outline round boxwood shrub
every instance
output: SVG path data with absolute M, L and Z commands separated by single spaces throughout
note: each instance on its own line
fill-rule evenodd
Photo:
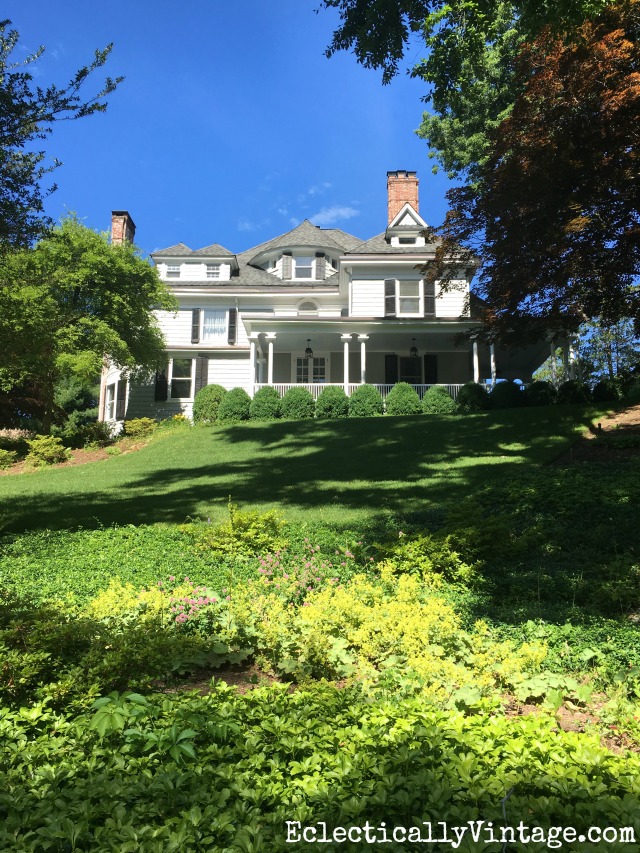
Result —
M 193 406 L 193 423 L 210 424 L 215 423 L 218 417 L 219 408 L 222 401 L 227 393 L 227 390 L 218 384 L 212 384 L 204 387 L 196 394 Z
M 458 407 L 456 403 L 450 395 L 446 387 L 435 385 L 428 389 L 423 397 L 422 406 L 423 412 L 427 414 L 453 414 L 458 411 Z
M 298 388 L 291 388 L 286 392 L 281 401 L 282 411 L 282 417 L 288 419 L 304 419 L 313 418 L 315 413 L 315 402 L 310 392 L 306 388 L 300 387 Z
M 271 386 L 265 386 L 258 390 L 251 401 L 249 411 L 250 420 L 273 420 L 281 417 L 281 399 L 276 389 Z
M 249 411 L 251 400 L 246 391 L 242 388 L 236 387 L 227 392 L 224 396 L 219 407 L 217 417 L 218 423 L 235 423 L 247 420 L 249 419 Z
M 382 415 L 383 411 L 383 402 L 382 397 L 378 389 L 370 385 L 364 384 L 357 387 L 351 395 L 349 399 L 349 417 L 370 417 L 376 415 Z
M 458 394 L 457 403 L 460 411 L 465 413 L 482 411 L 488 409 L 490 404 L 489 396 L 484 386 L 471 381 L 463 385 L 460 389 Z
M 342 387 L 336 386 L 327 386 L 320 394 L 316 402 L 316 417 L 321 418 L 340 418 L 347 417 L 349 412 L 349 400 Z
M 560 385 L 557 396 L 557 402 L 560 404 L 573 404 L 589 402 L 591 397 L 589 388 L 584 384 L 575 380 L 568 380 Z
M 525 396 L 527 405 L 535 406 L 550 405 L 555 402 L 557 395 L 556 388 L 549 382 L 540 380 L 532 382 L 526 389 Z
M 386 401 L 386 412 L 390 415 L 410 415 L 422 413 L 422 406 L 418 395 L 412 386 L 404 382 L 396 383 L 387 396 Z
M 522 387 L 513 381 L 503 381 L 494 385 L 490 394 L 490 400 L 491 408 L 498 409 L 513 408 L 521 406 L 525 403 L 525 397 Z
M 602 379 L 593 387 L 592 396 L 593 401 L 598 403 L 603 402 L 616 401 L 621 399 L 621 393 L 619 385 L 615 380 L 607 379 Z

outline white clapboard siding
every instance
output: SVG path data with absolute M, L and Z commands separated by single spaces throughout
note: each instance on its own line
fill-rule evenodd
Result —
M 378 317 L 384 316 L 384 281 L 364 281 L 354 280 L 352 284 L 351 305 L 351 316 Z
M 249 392 L 253 389 L 250 380 L 250 364 L 248 353 L 244 353 L 237 356 L 213 355 L 209 358 L 208 375 L 208 384 L 218 384 L 227 389 L 241 387 Z
M 468 286 L 466 282 L 462 280 L 458 282 L 452 282 L 451 288 L 448 292 L 438 296 L 436 300 L 436 317 L 445 317 L 449 318 L 461 316 L 465 308 L 465 302 L 468 292 Z
M 156 311 L 160 329 L 165 339 L 167 346 L 182 346 L 191 341 L 191 330 L 192 316 L 191 309 L 181 309 L 175 313 L 166 311 Z

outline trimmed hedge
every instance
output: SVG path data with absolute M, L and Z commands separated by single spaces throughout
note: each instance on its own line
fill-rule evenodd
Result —
M 218 423 L 235 423 L 248 420 L 251 400 L 246 391 L 242 388 L 236 387 L 227 392 L 223 398 L 218 410 Z
M 204 387 L 196 394 L 193 407 L 193 423 L 210 424 L 215 423 L 218 417 L 220 404 L 228 392 L 225 388 L 217 384 L 212 384 Z
M 602 379 L 593 387 L 592 396 L 593 401 L 597 403 L 615 401 L 621 399 L 622 395 L 619 385 L 615 380 L 607 379 Z
M 428 389 L 423 397 L 422 406 L 422 411 L 427 414 L 455 414 L 458 410 L 458 406 L 444 386 L 435 385 Z
M 412 386 L 405 382 L 400 382 L 393 386 L 386 399 L 386 410 L 388 415 L 409 415 L 420 414 L 422 411 L 422 406 L 418 394 Z
M 374 386 L 364 384 L 357 387 L 349 399 L 349 417 L 369 417 L 383 414 L 383 402 L 381 394 Z
M 349 413 L 349 400 L 342 387 L 336 386 L 327 386 L 320 394 L 316 403 L 316 417 L 333 419 L 347 417 Z
M 496 409 L 516 408 L 525 404 L 525 396 L 521 386 L 512 381 L 503 381 L 494 385 L 490 394 L 490 402 L 491 408 Z
M 457 403 L 460 411 L 465 413 L 476 412 L 488 409 L 490 404 L 489 396 L 484 386 L 471 381 L 463 385 L 460 389 L 458 394 Z
M 306 388 L 301 387 L 297 388 L 290 388 L 283 397 L 281 403 L 282 417 L 288 419 L 306 419 L 313 418 L 315 414 L 315 402 L 310 392 Z
M 261 420 L 265 421 L 279 419 L 282 413 L 282 406 L 280 397 L 276 389 L 271 386 L 265 386 L 258 390 L 251 401 L 249 409 L 249 416 L 251 420 Z
M 557 393 L 555 388 L 550 382 L 538 380 L 532 383 L 528 386 L 525 392 L 526 401 L 527 405 L 534 406 L 551 405 L 556 401 Z
M 590 389 L 584 384 L 575 380 L 570 380 L 561 384 L 558 390 L 557 401 L 560 404 L 575 404 L 589 402 L 591 398 Z

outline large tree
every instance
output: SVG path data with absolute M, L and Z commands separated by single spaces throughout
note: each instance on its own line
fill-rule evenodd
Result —
M 34 246 L 9 253 L 0 261 L 0 394 L 4 395 L 4 406 L 38 415 L 47 431 L 56 412 L 55 388 L 64 377 L 73 377 L 85 382 L 93 380 L 100 372 L 105 354 L 127 371 L 153 369 L 163 357 L 164 341 L 151 308 L 174 309 L 175 302 L 156 272 L 132 244 L 111 245 L 105 237 L 87 228 L 71 216 Z
M 55 183 L 48 187 L 41 186 L 45 176 L 61 164 L 55 159 L 47 166 L 44 150 L 37 150 L 38 142 L 49 137 L 56 122 L 81 118 L 106 109 L 105 99 L 124 78 L 106 79 L 100 91 L 84 100 L 80 93 L 91 73 L 106 64 L 112 45 L 96 52 L 92 62 L 78 70 L 66 86 L 49 85 L 45 87 L 37 85 L 30 70 L 45 50 L 41 47 L 25 60 L 14 60 L 13 55 L 18 45 L 19 34 L 10 28 L 10 20 L 0 21 L 0 254 L 10 247 L 25 246 L 42 235 L 51 222 L 43 213 L 45 197 L 56 189 Z
M 550 332 L 575 331 L 583 321 L 597 317 L 605 327 L 630 317 L 640 325 L 640 187 L 638 181 L 640 162 L 640 0 L 623 0 L 580 28 L 569 41 L 547 29 L 521 49 L 515 73 L 520 89 L 510 114 L 490 134 L 492 144 L 489 156 L 478 171 L 478 182 L 450 191 L 451 210 L 441 233 L 445 239 L 439 251 L 440 267 L 434 274 L 446 275 L 446 254 L 462 246 L 485 262 L 480 277 L 480 295 L 485 298 L 484 317 L 489 335 L 516 342 L 538 335 L 542 328 Z

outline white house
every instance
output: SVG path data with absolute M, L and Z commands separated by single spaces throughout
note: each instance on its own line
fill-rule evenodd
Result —
M 469 313 L 469 287 L 475 268 L 460 269 L 456 288 L 441 294 L 438 286 L 425 283 L 420 269 L 434 259 L 435 246 L 422 236 L 427 224 L 418 211 L 418 179 L 415 172 L 387 172 L 388 212 L 386 230 L 365 241 L 338 229 L 317 227 L 307 220 L 289 232 L 236 255 L 217 243 L 194 251 L 182 243 L 151 254 L 161 277 L 169 284 L 179 303 L 178 312 L 156 312 L 168 346 L 166 362 L 145 382 L 128 382 L 114 364 L 103 371 L 101 391 L 101 418 L 109 422 L 135 417 L 167 417 L 180 412 L 190 415 L 195 394 L 206 384 L 218 383 L 226 388 L 242 387 L 251 395 L 264 384 L 275 386 L 281 394 L 293 385 L 305 385 L 316 397 L 327 383 L 343 386 L 348 394 L 361 383 L 377 385 L 384 397 L 395 382 L 404 381 L 414 385 L 421 397 L 430 384 L 446 384 L 454 398 L 460 386 L 471 379 L 517 378 L 526 381 L 549 353 L 541 345 L 510 354 L 478 343 L 456 343 L 456 334 L 479 326 Z M 127 211 L 112 212 L 112 241 L 133 240 L 135 226 Z

